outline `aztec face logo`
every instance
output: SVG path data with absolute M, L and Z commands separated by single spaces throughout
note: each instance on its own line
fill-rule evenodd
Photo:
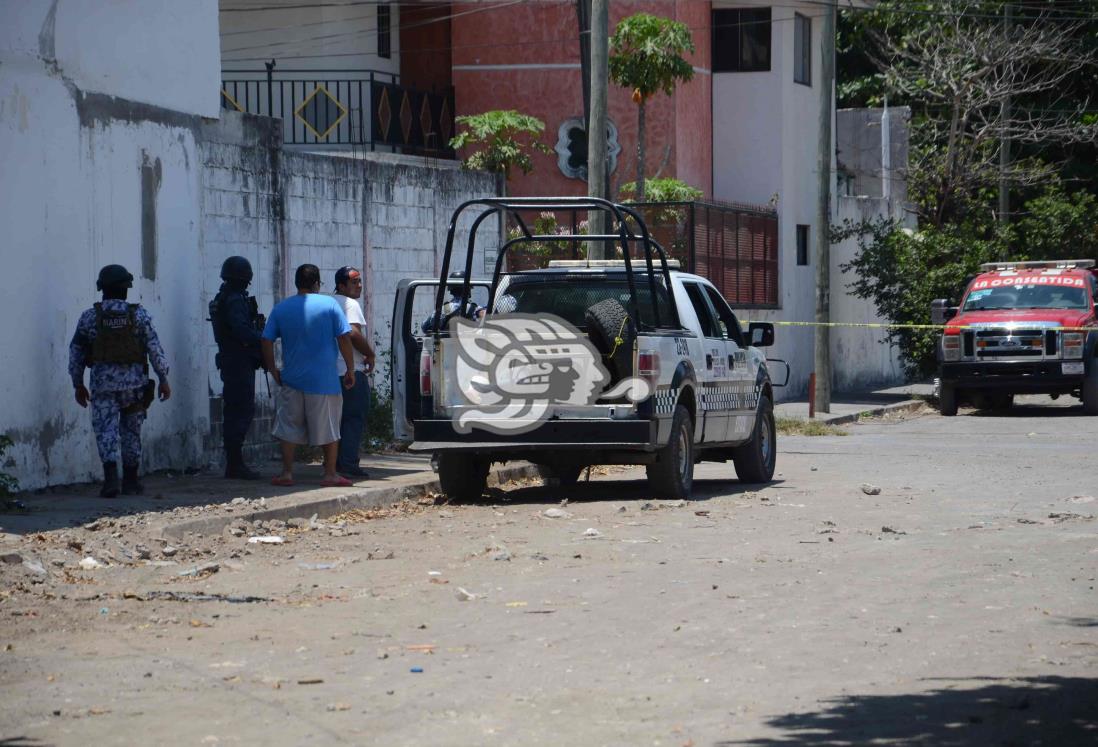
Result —
M 454 411 L 453 424 L 458 433 L 469 433 L 474 426 L 496 433 L 520 433 L 534 429 L 552 416 L 554 406 L 581 406 L 594 404 L 599 398 L 612 399 L 625 397 L 634 403 L 648 398 L 653 393 L 647 381 L 633 377 L 620 382 L 609 391 L 601 391 L 610 378 L 599 352 L 586 336 L 563 319 L 550 315 L 506 314 L 487 318 L 481 324 L 462 318 L 452 319 L 450 333 L 458 342 L 457 384 L 463 403 Z

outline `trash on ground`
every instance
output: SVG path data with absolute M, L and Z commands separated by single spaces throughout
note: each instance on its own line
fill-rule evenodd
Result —
M 598 538 L 602 536 L 602 533 L 598 529 L 594 528 L 588 528 L 584 533 L 584 537 L 589 538 Z
M 103 566 L 104 565 L 93 557 L 89 556 L 82 559 L 79 563 L 79 567 L 84 570 L 92 570 Z
M 468 601 L 476 599 L 476 595 L 472 593 L 461 587 L 457 587 L 455 594 L 456 598 L 460 601 Z
M 176 575 L 183 577 L 195 577 L 217 573 L 220 569 L 220 564 L 216 562 L 208 562 L 179 573 Z
M 273 535 L 266 535 L 264 536 L 257 536 L 249 537 L 248 543 L 253 544 L 283 544 L 284 540 L 281 536 Z
M 879 495 L 881 492 L 881 488 L 878 486 L 866 483 L 861 485 L 861 489 L 864 494 L 869 495 Z

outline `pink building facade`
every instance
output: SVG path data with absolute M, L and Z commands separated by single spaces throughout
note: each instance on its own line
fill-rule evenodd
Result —
M 513 174 L 507 190 L 514 195 L 586 195 L 587 183 L 562 164 L 556 146 L 567 152 L 567 139 L 560 135 L 583 121 L 583 101 L 576 5 L 570 1 L 497 6 L 483 3 L 453 3 L 450 7 L 451 69 L 437 69 L 440 85 L 453 84 L 456 113 L 460 116 L 496 109 L 514 109 L 536 117 L 545 123 L 544 143 L 555 151 L 551 155 L 537 154 L 533 174 Z M 692 0 L 613 0 L 610 5 L 610 33 L 623 18 L 643 12 L 679 20 L 691 29 L 696 51 L 689 57 L 694 69 L 694 80 L 680 85 L 670 97 L 659 93 L 647 103 L 647 141 L 646 176 L 676 177 L 713 197 L 712 116 L 712 85 L 709 61 L 711 3 Z M 615 197 L 620 186 L 635 180 L 637 149 L 637 109 L 628 90 L 610 84 L 609 115 L 618 148 L 610 187 Z M 426 26 L 401 30 L 402 68 L 417 69 L 417 80 L 422 81 L 422 67 L 416 64 L 417 50 L 430 51 L 428 34 L 437 35 L 437 28 Z

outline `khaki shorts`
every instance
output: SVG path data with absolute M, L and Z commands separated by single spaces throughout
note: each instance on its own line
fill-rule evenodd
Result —
M 276 400 L 276 417 L 272 434 L 280 440 L 296 444 L 305 444 L 319 446 L 339 441 L 342 406 L 342 395 L 308 394 L 284 385 L 279 388 Z

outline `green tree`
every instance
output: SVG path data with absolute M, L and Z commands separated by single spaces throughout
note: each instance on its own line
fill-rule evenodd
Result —
M 611 79 L 618 85 L 633 91 L 633 100 L 638 106 L 638 132 L 636 186 L 637 201 L 644 201 L 646 143 L 645 118 L 647 100 L 660 91 L 671 96 L 677 83 L 692 80 L 693 68 L 683 55 L 694 52 L 694 46 L 689 29 L 686 24 L 642 13 L 628 17 L 618 24 L 610 40 L 609 71 Z
M 550 149 L 539 140 L 545 126 L 541 120 L 514 110 L 491 110 L 480 114 L 456 117 L 460 129 L 449 145 L 456 150 L 469 147 L 473 149 L 463 162 L 469 168 L 503 174 L 505 183 L 510 179 L 511 170 L 516 167 L 528 175 L 533 169 L 532 152 L 550 153 Z

